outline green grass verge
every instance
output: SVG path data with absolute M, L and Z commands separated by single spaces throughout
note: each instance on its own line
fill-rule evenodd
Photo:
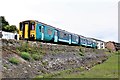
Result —
M 90 71 L 84 71 L 78 74 L 79 73 L 71 74 L 66 74 L 64 73 L 65 74 L 61 74 L 63 75 L 58 77 L 69 78 L 118 78 L 118 56 L 120 56 L 120 55 L 116 54 L 113 54 L 107 61 L 102 64 L 97 65 L 93 67 Z

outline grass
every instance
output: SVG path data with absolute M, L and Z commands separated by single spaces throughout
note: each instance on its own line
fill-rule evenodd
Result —
M 28 52 L 22 52 L 21 55 L 22 58 L 26 60 L 30 60 L 31 56 Z
M 102 64 L 97 65 L 93 67 L 90 71 L 84 71 L 78 74 L 79 73 L 71 74 L 65 74 L 65 73 L 61 75 L 60 76 L 60 77 L 67 78 L 118 78 L 118 56 L 120 55 L 116 54 L 112 54 L 114 55 L 107 60 L 107 61 Z
M 13 57 L 9 59 L 9 63 L 10 62 L 17 65 L 18 63 L 19 65 L 19 60 L 17 58 Z
M 32 54 L 32 58 L 35 60 L 39 60 L 42 59 L 43 55 L 38 54 L 36 53 L 37 54 Z
M 69 74 L 76 71 L 81 71 L 86 70 L 82 67 L 78 67 L 80 68 L 69 69 L 57 72 L 53 73 L 48 73 L 41 75 L 36 76 L 35 78 L 57 78 L 55 77 L 59 78 L 59 75 L 63 76 L 65 74 Z

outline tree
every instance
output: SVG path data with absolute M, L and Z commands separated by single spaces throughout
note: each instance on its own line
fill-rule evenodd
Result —
M 5 16 L 0 16 L 0 22 L 2 23 L 2 27 L 7 26 L 5 25 L 9 25 L 9 24 L 4 17 Z
M 2 29 L 2 31 L 13 32 L 17 32 L 18 30 L 16 26 L 14 25 L 9 25 L 9 24 L 6 20 L 4 16 L 0 16 L 0 22 Z
M 17 32 L 18 30 L 16 26 L 14 25 L 12 25 L 8 28 L 10 28 L 10 32 Z

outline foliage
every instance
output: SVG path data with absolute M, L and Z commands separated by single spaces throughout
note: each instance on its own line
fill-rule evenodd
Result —
M 113 54 L 120 55 L 120 51 L 115 51 L 117 52 L 113 52 L 115 53 Z
M 4 67 L 8 69 L 8 65 L 7 64 L 3 64 Z
M 3 17 L 5 16 L 0 16 L 0 24 L 2 24 L 2 27 L 8 25 L 9 25 L 8 21 L 5 21 L 7 20 Z
M 48 74 L 50 73 L 46 74 L 44 74 L 43 77 L 46 78 L 51 78 L 56 77 L 54 78 L 61 76 L 65 76 L 63 75 L 73 73 L 77 71 L 82 71 L 86 69 L 83 67 L 79 67 L 77 68 L 73 68 L 61 71 L 53 73 Z
M 2 31 L 11 32 L 17 32 L 18 30 L 16 26 L 14 25 L 9 25 L 8 20 L 7 22 L 4 16 L 0 16 L 0 24 L 2 24 Z
M 79 53 L 80 56 L 84 56 L 84 53 L 80 52 Z
M 79 50 L 82 54 L 83 53 L 85 52 L 84 48 L 85 49 L 84 47 L 80 46 Z
M 9 59 L 9 63 L 10 62 L 14 64 L 18 64 L 19 62 L 19 60 L 17 58 L 13 57 Z
M 33 80 L 40 80 L 40 78 L 45 78 L 41 75 L 36 76 Z
M 37 60 L 41 59 L 41 55 L 37 54 L 32 54 L 32 58 L 35 60 Z
M 45 65 L 43 66 L 48 65 L 48 61 L 44 61 L 44 63 L 42 60 L 42 65 Z
M 118 78 L 118 56 L 120 55 L 114 54 L 113 54 L 107 61 L 102 64 L 97 65 L 94 67 L 89 71 L 84 71 L 78 74 L 79 73 L 75 74 L 64 74 L 58 76 L 61 77 L 62 76 L 64 78 Z M 112 64 L 114 65 L 111 65 Z
M 23 44 L 19 47 L 16 48 L 21 52 L 28 52 L 29 51 L 28 44 L 27 42 L 23 43 L 20 44 Z
M 27 52 L 22 52 L 21 55 L 22 58 L 26 60 L 30 60 L 31 57 L 29 53 Z

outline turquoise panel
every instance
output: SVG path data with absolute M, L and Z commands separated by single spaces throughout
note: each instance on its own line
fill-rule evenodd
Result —
M 88 39 L 88 41 L 86 38 L 87 44 L 88 47 L 92 47 L 92 41 Z
M 79 37 L 76 35 L 72 35 L 72 44 L 78 44 L 79 41 Z
M 54 35 L 54 42 L 58 42 L 58 32 L 59 31 L 55 30 Z
M 42 35 L 40 27 L 43 25 L 39 23 L 37 23 L 36 26 L 36 40 L 41 40 L 42 36 Z
M 85 46 L 87 46 L 87 42 L 85 38 L 81 38 L 80 36 L 80 45 Z
M 93 42 L 92 45 L 93 48 L 96 48 L 97 47 L 97 43 Z
M 54 37 L 55 29 L 52 27 L 44 25 L 44 39 L 45 41 L 49 41 L 54 40 Z
M 58 38 L 60 39 L 57 39 L 61 42 L 71 43 L 71 41 L 69 39 L 69 33 L 62 31 L 58 31 Z

